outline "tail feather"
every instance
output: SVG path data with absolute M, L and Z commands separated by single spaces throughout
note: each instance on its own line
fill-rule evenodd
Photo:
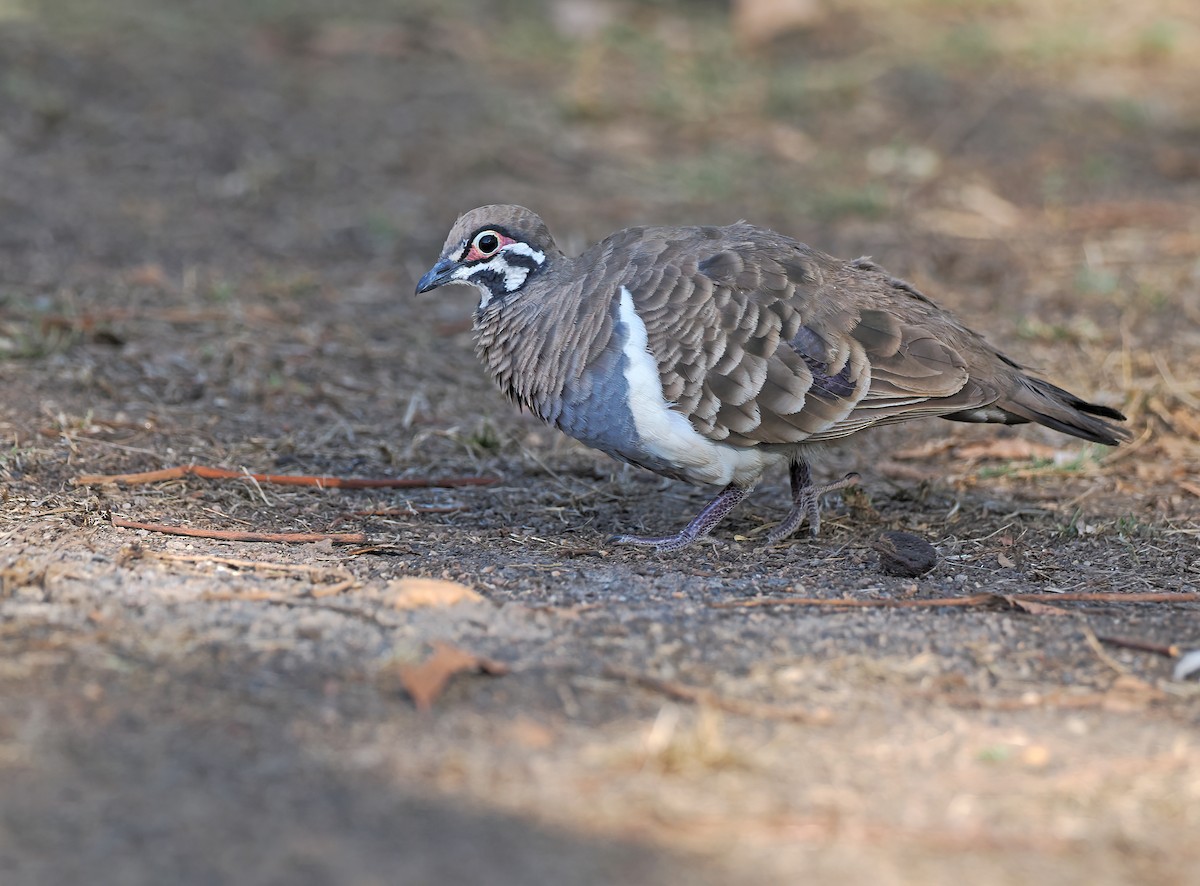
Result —
M 1101 419 L 1127 420 L 1122 413 L 1109 407 L 1088 402 L 1067 391 L 1041 379 L 1021 375 L 1013 390 L 995 404 L 1008 418 L 1008 423 L 1034 422 L 1081 439 L 1112 446 L 1132 438 L 1128 429 L 1115 426 Z

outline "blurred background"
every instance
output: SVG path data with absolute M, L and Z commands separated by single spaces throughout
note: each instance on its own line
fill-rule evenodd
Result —
M 1005 612 L 719 611 L 706 603 L 772 592 L 913 596 L 919 585 L 880 576 L 869 540 L 884 522 L 924 534 L 944 556 L 919 592 L 1195 590 L 1200 484 L 1200 3 L 1181 0 L 0 0 L 0 774 L 18 786 L 0 793 L 0 882 L 214 883 L 795 883 L 798 869 L 825 883 L 1191 882 L 1197 866 L 1197 700 L 1160 655 L 1098 652 L 1090 624 L 1169 644 L 1195 641 L 1194 605 L 1073 610 L 1071 619 Z M 411 295 L 459 212 L 490 202 L 521 202 L 541 214 L 568 253 L 630 224 L 756 222 L 848 259 L 868 254 L 1055 382 L 1129 414 L 1135 441 L 1112 452 L 1029 427 L 1011 431 L 927 422 L 880 430 L 830 455 L 838 470 L 861 469 L 876 506 L 827 518 L 825 539 L 768 552 L 740 543 L 670 561 L 596 550 L 606 531 L 671 528 L 704 494 L 657 484 L 550 433 L 503 402 L 471 354 L 472 290 Z M 474 493 L 430 493 L 433 513 L 348 518 L 347 510 L 409 501 L 189 482 L 125 488 L 72 486 L 77 473 L 145 470 L 192 462 L 308 474 L 493 474 L 505 482 Z M 368 530 L 380 549 L 360 557 L 325 549 L 209 545 L 115 531 L 107 510 L 187 525 Z M 513 666 L 507 678 L 458 677 L 433 716 L 418 715 L 389 672 L 446 637 Z M 467 618 L 389 610 L 387 581 L 419 572 L 478 586 L 489 602 Z M 754 702 L 736 714 L 680 703 L 611 675 L 612 662 Z M 786 482 L 773 477 L 723 538 L 783 511 Z M 313 563 L 351 577 L 332 601 L 311 595 Z M 230 555 L 292 561 L 270 576 L 211 560 Z

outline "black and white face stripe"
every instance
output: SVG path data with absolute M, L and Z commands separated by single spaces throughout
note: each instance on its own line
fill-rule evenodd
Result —
M 545 253 L 519 241 L 506 242 L 491 258 L 469 261 L 472 245 L 465 242 L 463 249 L 464 263 L 450 275 L 451 279 L 476 285 L 480 289 L 481 295 L 479 310 L 483 310 L 494 299 L 499 299 L 517 292 L 526 282 L 529 276 L 545 263 Z

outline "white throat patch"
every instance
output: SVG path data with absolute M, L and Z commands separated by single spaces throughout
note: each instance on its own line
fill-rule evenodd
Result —
M 470 283 L 470 278 L 480 272 L 494 271 L 502 276 L 505 293 L 512 293 L 522 287 L 533 269 L 524 264 L 510 264 L 506 258 L 506 253 L 525 256 L 539 267 L 545 262 L 545 254 L 520 241 L 505 245 L 495 256 L 484 263 L 460 267 L 451 275 L 452 279 Z M 490 302 L 493 296 L 488 287 L 479 283 L 475 283 L 481 294 L 479 310 L 483 310 Z

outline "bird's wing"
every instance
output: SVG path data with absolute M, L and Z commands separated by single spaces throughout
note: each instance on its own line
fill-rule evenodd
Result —
M 727 228 L 693 229 L 683 238 L 664 228 L 641 233 L 627 280 L 636 310 L 647 327 L 648 348 L 657 361 L 665 398 L 704 436 L 736 445 L 785 444 L 838 438 L 872 425 L 971 409 L 993 403 L 998 395 L 991 385 L 971 378 L 960 346 L 970 334 L 911 287 L 892 279 L 868 262 L 843 263 L 782 236 L 744 225 Z

